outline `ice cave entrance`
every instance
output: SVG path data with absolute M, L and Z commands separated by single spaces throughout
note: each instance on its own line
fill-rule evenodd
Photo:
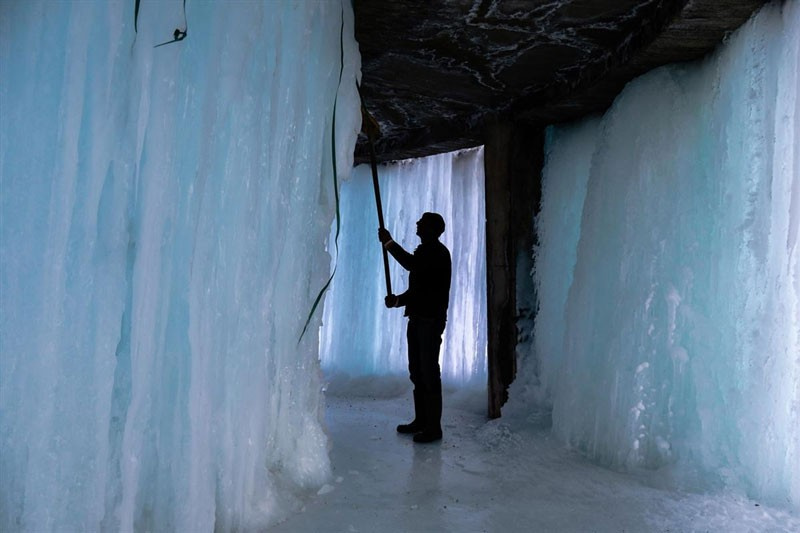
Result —
M 441 239 L 451 252 L 453 269 L 447 327 L 444 334 L 440 360 L 444 386 L 452 388 L 485 388 L 487 376 L 485 230 L 483 147 L 378 166 L 385 221 L 395 240 L 411 252 L 418 245 L 414 224 L 424 211 L 440 212 L 448 226 Z M 404 387 L 407 383 L 405 321 L 399 309 L 386 309 L 383 304 L 385 289 L 380 245 L 377 240 L 377 218 L 370 165 L 358 165 L 350 178 L 340 184 L 341 231 L 338 240 L 338 260 L 335 247 L 335 222 L 332 228 L 328 247 L 337 270 L 325 301 L 320 338 L 321 364 L 331 387 L 348 389 L 340 392 L 387 393 L 376 389 L 387 384 L 395 378 L 397 386 Z M 407 287 L 407 273 L 390 258 L 391 281 L 394 292 L 399 293 Z

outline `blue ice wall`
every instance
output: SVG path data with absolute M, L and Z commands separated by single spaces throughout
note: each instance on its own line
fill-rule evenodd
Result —
M 329 474 L 326 437 L 320 422 L 320 382 L 316 334 L 297 340 L 314 298 L 328 276 L 329 259 L 324 247 L 333 216 L 331 122 L 340 69 L 340 34 L 343 13 L 345 70 L 337 108 L 336 146 L 341 174 L 349 173 L 359 119 L 354 80 L 359 65 L 349 2 L 187 2 L 188 39 L 155 49 L 185 23 L 181 0 L 142 2 L 136 36 L 132 1 L 0 2 L 0 224 L 0 531 L 179 531 L 252 530 L 266 526 L 290 510 L 296 494 L 321 485 Z
M 524 412 L 533 403 L 551 404 L 554 433 L 595 460 L 617 467 L 657 467 L 675 463 L 774 503 L 800 507 L 800 156 L 799 85 L 800 2 L 770 4 L 704 61 L 659 69 L 630 83 L 603 118 L 549 129 L 535 274 L 539 297 L 535 352 L 521 362 L 520 378 L 512 390 L 512 407 Z
M 445 219 L 447 228 L 441 239 L 451 252 L 453 270 L 448 317 L 440 358 L 443 380 L 454 385 L 471 383 L 482 384 L 486 382 L 486 335 L 485 226 L 483 180 L 483 148 L 378 166 L 385 222 L 394 239 L 412 253 L 420 241 L 415 232 L 415 222 L 426 211 L 439 212 Z M 377 239 L 378 222 L 370 165 L 360 165 L 354 169 L 352 178 L 341 185 L 342 230 L 339 240 L 339 256 L 336 274 L 326 301 L 320 340 L 320 353 L 323 367 L 328 373 L 355 376 L 407 374 L 405 319 L 401 310 L 384 308 L 385 285 L 380 244 Z M 409 274 L 390 257 L 390 265 L 393 291 L 399 294 L 407 288 Z

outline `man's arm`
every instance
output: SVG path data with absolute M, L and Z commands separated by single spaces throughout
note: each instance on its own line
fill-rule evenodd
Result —
M 400 245 L 393 240 L 388 230 L 384 229 L 379 229 L 378 234 L 380 241 L 384 247 L 402 267 L 409 271 L 411 271 L 415 265 L 415 259 L 413 255 L 408 252 Z

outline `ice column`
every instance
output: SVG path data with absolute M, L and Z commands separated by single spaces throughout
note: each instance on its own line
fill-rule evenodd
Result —
M 483 180 L 483 152 L 481 148 L 379 166 L 379 172 L 385 222 L 394 239 L 411 252 L 419 244 L 414 225 L 424 211 L 439 212 L 445 219 L 447 228 L 441 239 L 451 252 L 453 266 L 448 321 L 440 354 L 443 380 L 451 384 L 484 383 L 486 378 L 485 287 L 485 226 Z M 326 371 L 353 376 L 407 374 L 405 323 L 401 310 L 384 308 L 385 285 L 380 244 L 377 240 L 378 224 L 370 165 L 360 165 L 354 169 L 352 179 L 341 185 L 342 224 L 337 271 L 326 301 L 320 340 L 322 364 Z M 393 291 L 399 293 L 407 289 L 408 273 L 390 257 Z
M 298 492 L 321 485 L 330 473 L 321 420 L 317 335 L 297 339 L 314 298 L 328 276 L 329 258 L 324 246 L 333 216 L 331 122 L 339 77 L 342 18 L 345 68 L 337 106 L 336 147 L 340 173 L 348 174 L 360 118 L 353 82 L 359 66 L 349 2 L 187 2 L 185 18 L 181 1 L 142 2 L 135 35 L 133 1 L 3 2 L 0 6 L 0 102 L 2 109 L 0 143 L 0 531 L 219 531 L 263 528 L 289 510 Z M 187 39 L 154 49 L 188 21 Z
M 554 431 L 559 437 L 599 461 L 616 466 L 658 466 L 676 462 L 774 503 L 800 506 L 800 142 L 798 113 L 800 2 L 767 5 L 705 61 L 660 69 L 631 82 L 602 120 L 549 130 L 536 273 L 540 297 L 539 321 L 536 327 L 536 355 L 541 361 L 541 373 L 515 388 L 511 401 L 524 402 L 535 390 L 552 402 Z

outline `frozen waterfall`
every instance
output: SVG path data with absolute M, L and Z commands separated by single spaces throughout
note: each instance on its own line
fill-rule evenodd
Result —
M 777 504 L 800 506 L 800 131 L 799 106 L 800 1 L 768 5 L 705 61 L 659 69 L 630 83 L 603 118 L 549 129 L 535 274 L 539 297 L 539 313 L 535 330 L 535 352 L 524 360 L 512 390 L 510 410 L 529 414 L 531 403 L 551 403 L 554 431 L 560 438 L 598 461 L 618 467 L 655 467 L 675 463 L 704 474 L 706 481 L 720 481 Z
M 314 298 L 327 278 L 330 259 L 324 248 L 333 215 L 331 122 L 340 74 L 340 41 L 343 37 L 344 65 L 336 115 L 336 149 L 340 175 L 349 174 L 360 119 L 354 81 L 359 67 L 350 2 L 189 2 L 185 19 L 181 0 L 142 2 L 135 35 L 133 1 L 0 2 L 0 103 L 3 109 L 0 136 L 0 348 L 0 531 L 178 531 L 248 530 L 266 526 L 292 509 L 294 494 L 319 487 L 330 476 L 325 434 L 320 423 L 320 388 L 317 336 L 297 340 Z M 188 21 L 187 39 L 154 49 Z
M 419 242 L 414 225 L 424 211 L 436 211 L 444 217 L 447 228 L 441 239 L 451 252 L 453 264 L 450 304 L 440 357 L 443 381 L 452 385 L 484 385 L 486 380 L 486 323 L 485 237 L 483 149 L 479 148 L 378 166 L 385 222 L 396 241 L 412 252 Z M 342 230 L 339 240 L 339 255 L 336 273 L 326 300 L 320 340 L 320 355 L 324 369 L 331 374 L 345 374 L 352 377 L 383 375 L 407 375 L 407 359 L 405 343 L 405 322 L 401 310 L 384 308 L 385 287 L 380 244 L 377 239 L 378 224 L 370 165 L 360 165 L 352 172 L 352 178 L 341 185 Z M 407 288 L 408 274 L 390 257 L 393 291 L 399 294 Z
M 321 421 L 321 367 L 353 376 L 406 375 L 403 313 L 384 308 L 381 258 L 369 167 L 357 167 L 341 185 L 342 228 L 334 283 L 304 338 L 297 341 L 315 298 L 330 274 L 334 210 L 332 144 L 340 178 L 348 176 L 360 117 L 354 82 L 360 68 L 350 1 L 190 2 L 179 0 L 143 0 L 134 33 L 134 0 L 0 1 L 0 531 L 261 531 L 289 513 L 331 477 L 327 439 Z M 597 461 L 618 468 L 661 468 L 710 484 L 723 483 L 775 504 L 800 508 L 800 56 L 800 1 L 770 4 L 704 61 L 662 68 L 630 83 L 605 116 L 549 128 L 534 278 L 538 300 L 534 351 L 523 355 L 505 414 L 540 420 L 541 406 L 551 412 L 556 436 Z M 453 385 L 486 383 L 483 152 L 470 150 L 380 168 L 387 227 L 408 250 L 415 248 L 414 223 L 423 211 L 439 211 L 449 226 L 442 238 L 454 257 L 451 303 L 442 354 L 443 379 Z M 391 263 L 396 293 L 406 288 L 407 274 Z M 187 39 L 154 49 L 187 23 Z

